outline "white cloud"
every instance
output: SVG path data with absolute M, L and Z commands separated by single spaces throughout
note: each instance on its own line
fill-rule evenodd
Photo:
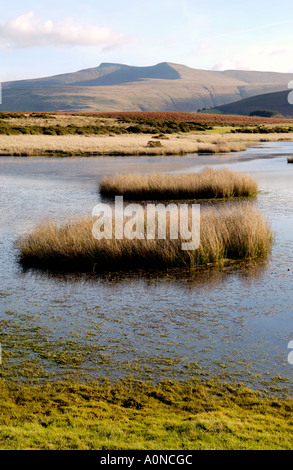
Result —
M 84 26 L 77 24 L 70 18 L 59 22 L 52 22 L 51 20 L 43 21 L 32 12 L 28 12 L 6 22 L 0 23 L 0 48 L 4 49 L 15 48 L 24 48 L 54 46 L 91 46 L 112 47 L 126 43 L 130 39 L 126 35 L 114 32 L 111 28 L 92 25 Z
M 220 62 L 216 64 L 212 67 L 212 70 L 216 71 L 231 70 L 250 70 L 250 67 L 246 64 L 234 58 L 230 58 L 232 59 L 225 59 Z
M 284 72 L 293 72 L 293 46 L 289 45 L 283 48 L 275 48 L 268 46 L 258 46 L 257 45 L 240 50 L 236 53 L 231 51 L 226 51 L 226 57 L 223 59 L 212 68 L 215 70 L 226 70 L 230 69 L 267 71 Z

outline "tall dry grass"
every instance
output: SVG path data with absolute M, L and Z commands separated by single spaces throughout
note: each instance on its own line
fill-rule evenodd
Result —
M 88 218 L 72 221 L 60 226 L 50 221 L 42 224 L 37 227 L 29 234 L 18 241 L 20 260 L 24 265 L 59 270 L 82 271 L 103 271 L 152 268 L 187 267 L 194 267 L 213 263 L 220 264 L 228 260 L 234 260 L 255 259 L 266 256 L 270 251 L 273 238 L 270 226 L 256 207 L 248 202 L 226 206 L 202 209 L 200 231 L 201 237 L 199 249 L 192 251 L 182 251 L 182 242 L 186 242 L 180 237 L 176 240 L 172 240 L 167 235 L 167 240 L 127 239 L 98 240 L 93 237 L 92 232 L 94 219 Z M 146 225 L 146 213 L 144 213 L 144 222 Z
M 153 136 L 148 134 L 144 135 L 138 134 L 95 136 L 76 135 L 66 136 L 32 135 L 0 135 L 0 155 L 11 156 L 87 156 L 110 155 L 132 156 L 149 155 L 180 155 L 198 153 L 223 153 L 245 151 L 247 143 L 251 142 L 268 141 L 293 141 L 293 132 L 280 137 L 280 134 L 232 134 L 228 133 L 219 135 L 213 134 L 172 134 L 166 139 L 162 139 L 162 147 L 154 148 L 149 146 L 148 143 Z
M 77 135 L 63 136 L 33 135 L 0 135 L 0 155 L 13 156 L 88 156 L 118 155 L 121 156 L 160 155 L 180 155 L 196 153 L 222 153 L 243 151 L 247 149 L 245 143 L 239 143 L 234 141 L 230 143 L 222 138 L 218 138 L 207 136 L 206 141 L 196 135 L 173 135 L 163 142 L 161 147 L 150 147 L 149 142 L 153 135 L 144 134 L 135 135 L 127 134 L 125 135 L 115 135 L 81 136 Z
M 100 192 L 103 197 L 114 197 L 119 195 L 129 200 L 170 200 L 223 198 L 242 197 L 248 197 L 256 194 L 258 189 L 257 183 L 248 175 L 232 171 L 226 168 L 218 170 L 207 168 L 199 173 L 187 174 L 153 174 L 149 175 L 133 174 L 122 175 L 118 174 L 113 177 L 105 177 L 100 184 Z

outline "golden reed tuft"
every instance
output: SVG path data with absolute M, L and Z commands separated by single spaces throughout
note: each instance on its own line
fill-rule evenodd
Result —
M 187 199 L 191 200 L 204 199 L 242 197 L 247 197 L 255 195 L 258 189 L 257 183 L 249 176 L 241 173 L 231 171 L 225 168 L 216 171 L 212 169 L 207 168 L 199 173 L 187 174 L 157 174 L 145 175 L 137 174 L 117 175 L 113 177 L 105 177 L 100 184 L 100 192 L 102 196 L 111 198 L 120 195 L 129 200 L 180 200 Z
M 211 264 L 221 264 L 230 260 L 239 260 L 263 258 L 267 256 L 271 249 L 273 238 L 271 227 L 254 204 L 246 202 L 202 209 L 201 216 L 201 239 L 199 248 L 194 251 L 182 251 L 181 246 L 183 239 L 171 240 L 167 235 L 167 240 L 132 240 L 124 239 L 98 240 L 93 237 L 92 232 L 94 218 L 84 218 L 61 225 L 48 221 L 38 226 L 28 235 L 20 239 L 17 243 L 20 253 L 20 261 L 26 266 L 65 271 L 79 271 L 84 272 L 141 269 L 164 269 L 174 267 L 193 267 Z

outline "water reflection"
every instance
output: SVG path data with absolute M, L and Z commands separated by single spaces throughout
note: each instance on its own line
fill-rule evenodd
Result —
M 21 272 L 37 279 L 39 277 L 47 278 L 59 285 L 60 283 L 77 283 L 86 282 L 94 286 L 100 283 L 104 283 L 114 288 L 119 285 L 132 284 L 139 280 L 152 285 L 161 283 L 165 283 L 169 285 L 175 284 L 182 287 L 195 288 L 200 285 L 205 285 L 206 287 L 215 286 L 222 283 L 228 276 L 236 276 L 246 281 L 251 283 L 262 278 L 265 274 L 268 267 L 268 260 L 264 260 L 246 261 L 239 261 L 222 266 L 209 266 L 193 268 L 174 268 L 162 271 L 160 270 L 143 270 L 111 272 L 104 272 L 82 273 L 47 270 L 35 268 L 28 268 L 22 267 Z
M 217 373 L 248 382 L 252 387 L 263 388 L 265 380 L 278 376 L 288 380 L 284 384 L 292 387 L 292 368 L 287 361 L 289 341 L 293 339 L 293 300 L 292 291 L 293 269 L 293 166 L 288 165 L 285 155 L 292 152 L 292 143 L 264 144 L 241 155 L 197 157 L 148 158 L 47 159 L 27 159 L 0 158 L 0 340 L 2 344 L 4 362 L 0 370 L 0 376 L 20 375 L 24 377 L 63 378 L 73 373 L 79 376 L 117 378 L 131 374 L 136 377 L 156 379 L 175 377 L 184 378 L 193 374 Z M 215 166 L 224 165 L 236 170 L 247 172 L 257 179 L 262 191 L 253 202 L 272 223 L 275 239 L 272 254 L 267 261 L 192 270 L 169 270 L 165 272 L 122 272 L 106 274 L 66 274 L 22 269 L 18 262 L 18 253 L 14 245 L 17 237 L 31 230 L 39 221 L 51 217 L 58 221 L 90 213 L 98 201 L 97 186 L 100 179 L 107 174 L 112 175 L 118 172 L 199 171 L 207 161 Z

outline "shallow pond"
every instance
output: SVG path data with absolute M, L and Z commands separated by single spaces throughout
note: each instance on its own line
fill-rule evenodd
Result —
M 237 154 L 177 157 L 109 157 L 62 159 L 52 158 L 0 158 L 0 311 L 0 339 L 3 351 L 3 359 L 0 374 L 4 377 L 25 378 L 105 377 L 112 379 L 129 376 L 142 379 L 185 378 L 196 375 L 210 374 L 245 382 L 254 388 L 278 390 L 284 387 L 292 387 L 293 366 L 288 364 L 288 342 L 293 339 L 293 235 L 293 165 L 288 165 L 286 155 L 293 154 L 293 143 L 266 143 Z M 259 183 L 261 191 L 257 198 L 257 204 L 272 223 L 276 238 L 272 254 L 268 261 L 219 269 L 215 268 L 196 271 L 177 270 L 166 273 L 116 273 L 98 276 L 78 275 L 52 275 L 31 270 L 24 272 L 18 264 L 15 240 L 41 220 L 49 217 L 59 220 L 81 214 L 90 216 L 93 206 L 99 201 L 98 182 L 104 175 L 111 175 L 117 172 L 186 172 L 198 171 L 207 164 L 216 167 L 223 166 L 251 174 Z

